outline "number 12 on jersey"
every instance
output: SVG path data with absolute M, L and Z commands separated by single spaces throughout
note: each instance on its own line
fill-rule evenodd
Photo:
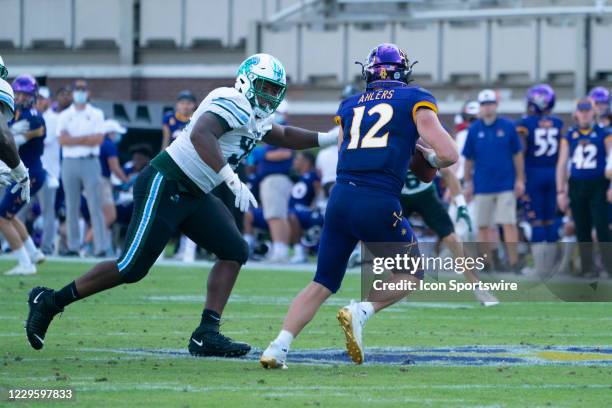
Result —
M 386 103 L 380 103 L 367 110 L 367 116 L 379 115 L 378 119 L 370 128 L 365 135 L 361 139 L 361 125 L 363 120 L 366 107 L 362 106 L 353 108 L 354 115 L 350 130 L 350 142 L 346 149 L 369 148 L 381 148 L 387 146 L 389 131 L 379 137 L 377 134 L 383 126 L 390 122 L 393 116 L 393 107 Z

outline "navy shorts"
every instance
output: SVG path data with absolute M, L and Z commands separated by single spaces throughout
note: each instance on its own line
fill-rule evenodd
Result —
M 325 218 L 318 256 L 317 271 L 313 280 L 324 286 L 334 293 L 339 289 L 345 273 L 349 257 L 358 241 L 369 242 L 398 242 L 417 243 L 416 238 L 406 218 L 402 217 L 402 209 L 398 197 L 359 187 L 338 183 L 332 190 L 326 211 Z M 418 250 L 415 244 L 412 254 L 418 257 Z M 414 275 L 420 279 L 423 279 L 423 271 Z
M 15 183 L 5 188 L 5 194 L 0 204 L 0 216 L 7 219 L 12 219 L 21 209 L 26 204 L 27 203 L 20 198 L 21 190 L 19 190 L 14 193 L 10 192 L 15 185 Z M 29 170 L 30 184 L 30 196 L 32 197 L 36 195 L 39 190 L 43 187 L 47 173 L 43 168 L 39 170 Z

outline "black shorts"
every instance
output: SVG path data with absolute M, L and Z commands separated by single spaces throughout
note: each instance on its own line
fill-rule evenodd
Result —
M 218 198 L 211 194 L 196 194 L 188 186 L 161 173 L 152 166 L 147 166 L 138 177 L 134 186 L 134 208 L 122 254 L 117 262 L 120 273 L 124 282 L 134 282 L 143 278 L 159 256 L 174 233 L 179 230 L 200 246 L 216 254 L 219 259 L 236 261 L 241 264 L 245 263 L 248 257 L 248 248 L 229 210 Z
M 446 209 L 438 196 L 434 187 L 430 187 L 425 190 L 415 194 L 407 195 L 400 195 L 400 201 L 404 217 L 408 218 L 413 213 L 418 213 L 423 219 L 426 225 L 434 231 L 440 238 L 444 238 L 454 232 L 454 225 Z

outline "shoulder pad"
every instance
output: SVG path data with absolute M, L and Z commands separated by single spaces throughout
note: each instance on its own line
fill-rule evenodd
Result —
M 218 88 L 209 93 L 203 102 L 206 111 L 212 112 L 223 118 L 231 128 L 238 128 L 247 124 L 252 116 L 252 108 L 245 96 L 233 88 L 225 87 L 227 88 Z

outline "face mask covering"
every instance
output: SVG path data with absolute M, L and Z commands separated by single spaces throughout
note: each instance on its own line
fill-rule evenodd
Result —
M 88 96 L 86 91 L 73 91 L 72 95 L 73 97 L 73 101 L 78 104 L 85 104 L 87 101 L 87 96 Z

